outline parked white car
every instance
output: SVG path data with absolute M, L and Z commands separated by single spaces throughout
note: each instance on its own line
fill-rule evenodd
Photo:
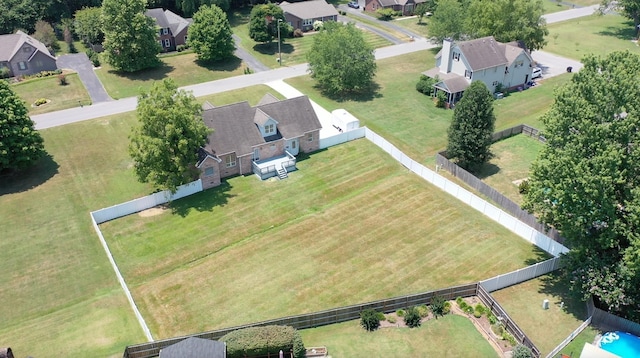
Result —
M 531 78 L 534 79 L 542 76 L 542 72 L 541 68 L 538 67 L 534 67 L 532 71 L 532 75 Z

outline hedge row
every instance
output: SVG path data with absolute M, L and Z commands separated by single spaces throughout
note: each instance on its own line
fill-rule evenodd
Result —
M 252 327 L 231 332 L 220 338 L 219 341 L 225 342 L 227 346 L 227 358 L 238 358 L 256 356 L 264 356 L 270 353 L 277 354 L 281 350 L 284 352 L 293 352 L 294 358 L 304 358 L 306 351 L 300 335 L 295 329 L 289 326 L 265 326 L 261 327 Z

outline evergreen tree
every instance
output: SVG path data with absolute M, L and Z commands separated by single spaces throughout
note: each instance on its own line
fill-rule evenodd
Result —
M 446 151 L 450 159 L 456 161 L 458 165 L 467 170 L 474 170 L 491 159 L 492 155 L 490 150 L 495 121 L 493 110 L 493 97 L 482 81 L 474 81 L 465 91 L 463 97 L 455 106 L 453 120 L 448 131 L 448 143 Z

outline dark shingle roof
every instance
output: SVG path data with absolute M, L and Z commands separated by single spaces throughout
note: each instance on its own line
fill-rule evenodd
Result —
M 203 111 L 203 119 L 206 125 L 215 130 L 208 136 L 208 143 L 204 148 L 207 152 L 217 156 L 235 152 L 238 157 L 252 153 L 252 147 L 266 142 L 262 136 L 254 121 L 257 114 L 259 119 L 273 118 L 277 123 L 278 134 L 287 139 L 301 136 L 308 132 L 322 129 L 322 127 L 308 97 L 304 96 L 291 99 L 269 103 L 252 107 L 246 101 L 229 105 L 207 109 Z
M 476 71 L 501 65 L 508 63 L 505 53 L 504 45 L 496 41 L 493 36 L 489 36 L 473 40 L 457 43 L 458 47 L 468 61 L 472 71 Z
M 226 346 L 224 342 L 215 341 L 211 340 L 193 337 L 191 337 L 165 348 L 160 351 L 160 358 L 226 358 Z
M 147 9 L 145 12 L 145 15 L 154 19 L 155 19 L 157 25 L 161 28 L 168 28 L 170 27 L 169 22 L 167 18 L 163 9 L 161 8 L 155 8 L 151 9 Z
M 40 52 L 49 57 L 55 60 L 55 59 L 49 52 L 44 44 L 23 32 L 19 30 L 14 34 L 0 35 L 0 61 L 10 61 L 20 49 L 24 43 L 26 43 L 32 46 Z

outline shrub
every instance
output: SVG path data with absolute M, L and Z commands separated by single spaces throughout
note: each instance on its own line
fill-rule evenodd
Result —
M 251 74 L 254 72 L 250 69 L 252 68 L 246 67 L 244 69 L 244 74 Z
M 39 106 L 47 103 L 47 99 L 45 98 L 41 98 L 37 99 L 34 103 L 35 106 Z
M 10 71 L 8 67 L 1 66 L 0 69 L 0 78 L 8 78 L 10 75 Z
M 510 344 L 511 346 L 515 346 L 517 343 L 514 337 L 509 333 L 505 330 L 503 331 L 502 338 L 503 340 L 507 340 Z
M 59 84 L 63 86 L 68 84 L 68 82 L 65 75 L 63 74 L 59 74 L 58 77 Z
M 92 63 L 94 67 L 99 67 L 100 65 L 99 54 L 93 50 L 89 48 L 86 52 L 87 56 Z
M 297 38 L 302 37 L 303 37 L 304 33 L 303 32 L 301 29 L 295 29 L 293 32 L 293 37 Z
M 436 97 L 437 99 L 436 103 L 436 107 L 440 108 L 444 108 L 446 103 L 447 97 L 446 93 L 442 91 L 438 91 Z
M 486 311 L 486 310 L 485 306 L 479 303 L 475 306 L 474 311 L 474 313 L 473 313 L 476 318 L 480 318 Z
M 431 301 L 430 308 L 436 318 L 439 316 L 443 316 L 444 314 L 445 299 L 441 296 L 437 295 L 433 297 L 432 296 Z
M 318 20 L 315 20 L 313 24 L 313 28 L 315 31 L 319 31 L 323 28 L 324 24 L 322 21 Z
M 447 301 L 446 301 L 444 305 L 444 313 L 445 315 L 450 313 L 451 309 L 451 302 Z
M 419 327 L 421 323 L 421 318 L 417 308 L 416 307 L 412 307 L 407 309 L 403 318 L 406 325 L 411 328 Z
M 533 356 L 531 349 L 521 344 L 517 344 L 512 351 L 512 358 L 532 358 Z
M 391 20 L 396 14 L 397 13 L 393 10 L 389 8 L 384 8 L 382 9 L 378 9 L 376 12 L 378 16 L 379 19 L 385 21 Z
M 428 307 L 425 305 L 421 305 L 416 307 L 421 318 L 426 318 L 429 312 L 429 311 Z
M 433 92 L 433 86 L 437 81 L 436 79 L 432 78 L 429 77 L 425 75 L 421 75 L 416 85 L 416 90 L 421 93 L 427 95 L 431 95 Z
M 463 298 L 459 296 L 455 300 L 457 304 L 461 307 L 464 302 L 466 306 L 466 304 Z
M 465 313 L 469 314 L 473 314 L 474 312 L 474 307 L 470 305 L 467 305 L 463 310 Z
M 384 313 L 380 312 L 378 312 L 378 317 L 380 321 L 385 321 L 386 319 L 386 317 Z
M 397 321 L 396 317 L 394 316 L 389 316 L 387 319 L 388 322 L 393 324 L 394 323 L 398 322 Z
M 294 30 L 295 30 L 293 26 L 287 23 L 285 23 L 280 25 L 281 36 L 287 38 L 295 37 L 294 36 Z
M 406 313 L 405 310 L 401 309 L 400 309 L 396 311 L 396 315 L 400 317 L 404 317 L 405 313 Z
M 176 51 L 178 52 L 182 52 L 186 50 L 187 48 L 187 46 L 183 44 L 184 45 L 179 45 L 176 47 Z
M 527 180 L 523 180 L 518 186 L 518 190 L 520 194 L 525 195 L 529 192 L 530 186 L 529 181 Z
M 380 327 L 380 319 L 377 311 L 373 309 L 366 309 L 360 312 L 360 316 L 361 318 L 360 322 L 362 327 L 369 331 L 373 331 Z
M 497 323 L 497 319 L 495 315 L 490 311 L 487 312 L 487 317 L 489 321 L 490 324 L 493 325 Z
M 286 352 L 293 351 L 294 358 L 301 358 L 305 357 L 305 348 L 299 333 L 294 328 L 287 326 L 266 326 L 262 327 L 251 327 L 231 332 L 220 338 L 219 340 L 226 343 L 227 347 L 227 358 L 238 358 L 248 356 L 265 356 L 271 354 L 276 356 L 280 350 Z

